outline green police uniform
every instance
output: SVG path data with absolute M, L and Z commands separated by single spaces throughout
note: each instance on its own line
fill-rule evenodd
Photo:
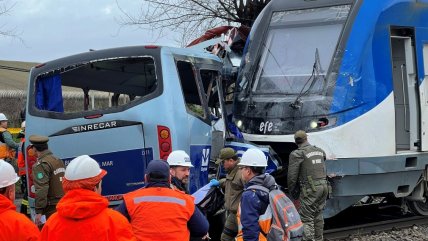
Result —
M 32 170 L 34 186 L 35 186 L 35 203 L 36 213 L 44 215 L 48 218 L 56 211 L 56 205 L 61 198 L 63 197 L 64 193 L 62 186 L 62 181 L 65 171 L 65 167 L 63 161 L 55 157 L 50 150 L 46 149 L 39 154 L 38 159 Z M 34 145 L 47 145 L 48 138 L 43 136 L 30 136 L 30 142 Z
M 223 231 L 221 237 L 221 241 L 234 241 L 238 231 L 238 227 L 236 215 L 241 198 L 244 188 L 244 181 L 242 180 L 241 173 L 237 164 L 232 170 L 228 171 L 225 179 L 220 180 L 221 186 L 225 191 L 225 202 L 224 206 L 226 211 L 227 211 L 227 215 Z M 235 157 L 237 155 L 235 151 L 231 148 L 223 148 L 220 153 L 219 160 L 215 163 L 219 164 L 221 161 Z
M 303 240 L 323 240 L 323 230 L 324 222 L 322 214 L 325 207 L 328 194 L 328 188 L 326 179 L 325 160 L 326 156 L 323 150 L 310 144 L 305 142 L 290 154 L 288 174 L 287 180 L 289 189 L 292 193 L 296 190 L 300 189 L 299 199 L 300 203 L 299 213 L 304 224 L 304 235 Z

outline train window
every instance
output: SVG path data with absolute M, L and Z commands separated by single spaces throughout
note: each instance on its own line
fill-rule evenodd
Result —
M 70 113 L 79 113 L 84 111 L 109 109 L 124 105 L 137 100 L 154 92 L 157 86 L 157 82 L 154 59 L 150 57 L 135 57 L 131 58 L 120 58 L 104 60 L 98 60 L 66 67 L 38 76 L 36 81 L 35 96 L 35 107 L 40 110 L 61 113 L 65 114 Z
M 177 68 L 183 92 L 185 102 L 187 109 L 191 114 L 195 115 L 204 119 L 206 115 L 204 109 L 202 105 L 201 96 L 199 93 L 199 89 L 197 84 L 197 80 L 194 69 L 193 65 L 189 62 L 181 61 L 177 61 Z
M 273 14 L 271 19 L 267 37 L 264 43 L 256 77 L 256 81 L 253 86 L 253 91 L 259 93 L 284 93 L 289 94 L 312 93 L 320 93 L 324 88 L 326 79 L 326 75 L 333 57 L 343 26 L 350 10 L 350 5 L 311 9 L 276 12 Z

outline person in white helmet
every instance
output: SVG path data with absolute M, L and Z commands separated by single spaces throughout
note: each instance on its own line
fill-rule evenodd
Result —
M 23 241 L 34 241 L 38 240 L 39 236 L 39 231 L 35 224 L 23 214 L 16 212 L 16 208 L 13 202 L 15 199 L 15 184 L 19 179 L 13 167 L 2 159 L 0 159 L 0 241 L 8 241 L 12 240 Z
M 237 216 L 238 222 L 238 234 L 236 240 L 260 240 L 259 237 L 270 230 L 262 230 L 258 218 L 266 212 L 269 202 L 269 194 L 260 190 L 248 189 L 248 187 L 256 185 L 262 186 L 270 190 L 277 188 L 277 185 L 274 178 L 270 175 L 265 173 L 265 169 L 267 165 L 267 158 L 261 150 L 257 149 L 249 149 L 242 155 L 240 163 L 238 163 L 241 172 L 242 178 L 246 184 L 245 183 L 245 188 L 241 198 L 240 205 Z M 261 240 L 266 240 L 266 238 L 262 239 Z
M 189 155 L 185 151 L 181 150 L 177 150 L 170 153 L 167 159 L 167 161 L 170 167 L 171 181 L 171 188 L 175 190 L 180 190 L 188 194 L 187 185 L 189 181 L 190 172 L 190 168 L 193 167 Z
M 8 120 L 4 113 L 0 113 L 0 158 L 5 160 L 5 161 L 10 163 L 14 168 L 17 173 L 18 169 L 15 158 L 15 154 L 17 150 L 19 147 L 19 143 L 16 143 L 13 139 L 12 135 L 11 134 L 8 130 Z
M 126 218 L 118 212 L 108 208 L 108 200 L 101 195 L 102 178 L 108 173 L 105 170 L 101 169 L 98 163 L 93 159 L 87 155 L 82 155 L 72 160 L 67 167 L 65 173 L 63 180 L 63 188 L 66 193 L 57 205 L 57 211 L 48 219 L 41 232 L 41 240 L 46 241 L 56 240 L 69 241 L 75 240 L 82 241 L 98 240 L 102 241 L 113 240 L 121 241 L 136 240 L 132 231 L 132 227 Z

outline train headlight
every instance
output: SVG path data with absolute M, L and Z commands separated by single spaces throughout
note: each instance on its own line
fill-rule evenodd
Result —
M 311 121 L 310 124 L 310 128 L 313 129 L 317 128 L 318 126 L 318 125 L 317 121 Z
M 240 129 L 242 128 L 243 122 L 241 120 L 237 120 L 236 122 L 236 126 Z
M 328 124 L 329 126 L 329 120 L 327 118 L 323 117 L 321 118 L 317 119 L 319 120 L 314 120 L 310 122 L 310 128 L 312 129 L 326 127 Z

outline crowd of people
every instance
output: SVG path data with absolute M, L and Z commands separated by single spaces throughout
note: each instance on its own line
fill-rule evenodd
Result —
M 189 195 L 187 187 L 192 162 L 188 154 L 181 150 L 173 151 L 166 160 L 151 160 L 147 166 L 144 177 L 145 183 L 144 187 L 123 195 L 123 202 L 114 209 L 109 208 L 109 202 L 102 194 L 102 180 L 107 174 L 94 159 L 87 155 L 78 156 L 65 167 L 63 161 L 53 155 L 48 146 L 49 137 L 34 135 L 29 137 L 30 145 L 28 150 L 33 152 L 37 160 L 32 169 L 32 175 L 35 191 L 35 215 L 33 223 L 26 210 L 22 213 L 17 212 L 13 203 L 15 199 L 15 186 L 18 181 L 25 173 L 21 173 L 11 154 L 14 149 L 24 153 L 22 144 L 15 143 L 7 129 L 7 117 L 0 112 L 0 241 L 48 240 L 160 240 L 210 240 L 209 225 L 206 215 L 194 204 L 194 197 Z M 265 173 L 268 159 L 260 149 L 247 149 L 240 159 L 234 149 L 227 147 L 222 149 L 216 163 L 223 166 L 226 177 L 218 181 L 213 179 L 210 184 L 224 190 L 226 218 L 220 241 L 242 240 L 246 241 L 267 240 L 266 235 L 269 231 L 269 225 L 264 224 L 269 202 L 269 193 L 250 188 L 256 184 L 269 190 L 280 189 L 271 175 Z M 328 192 L 325 168 L 325 151 L 309 144 L 305 131 L 297 131 L 294 137 L 298 148 L 290 154 L 288 173 L 288 188 L 296 200 L 304 228 L 302 240 L 323 240 L 323 220 L 322 215 Z

